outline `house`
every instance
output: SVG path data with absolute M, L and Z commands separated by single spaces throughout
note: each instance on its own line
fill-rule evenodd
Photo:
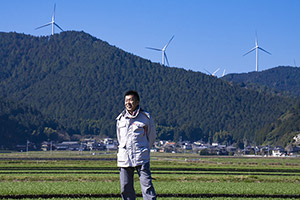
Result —
M 52 141 L 50 142 L 44 141 L 41 146 L 41 150 L 44 151 L 51 151 L 56 149 L 56 145 L 55 144 L 54 145 Z
M 105 138 L 103 141 L 104 145 L 105 145 L 107 150 L 116 150 L 118 145 L 117 144 L 117 143 L 114 139 L 110 138 Z
M 300 134 L 297 134 L 297 135 L 293 137 L 293 138 L 295 142 L 296 143 L 300 144 Z
M 190 142 L 182 142 L 181 147 L 182 149 L 187 150 L 192 150 L 192 144 L 191 146 Z
M 285 152 L 283 147 L 279 146 L 275 147 L 272 151 L 272 156 L 278 157 L 281 156 L 285 156 Z
M 300 146 L 296 146 L 290 145 L 287 147 L 286 146 L 286 150 L 289 155 L 298 154 L 300 153 Z
M 263 155 L 267 156 L 268 155 L 269 156 L 271 152 L 272 148 L 271 146 L 267 145 L 268 146 L 264 146 L 260 148 L 260 153 Z
M 176 143 L 174 142 L 167 142 L 160 148 L 159 152 L 175 152 L 176 150 Z
M 81 142 L 75 141 L 65 141 L 56 145 L 57 150 L 69 150 L 73 151 L 82 149 L 82 147 L 80 143 Z
M 237 148 L 233 146 L 227 146 L 226 148 L 227 152 L 232 153 L 236 152 Z
M 205 144 L 205 143 L 201 141 L 196 141 L 198 142 L 194 142 L 192 146 L 193 151 L 196 152 L 200 153 L 201 151 L 210 147 L 212 145 L 208 144 Z
M 219 144 L 217 143 L 212 143 L 212 146 L 215 147 L 219 146 Z

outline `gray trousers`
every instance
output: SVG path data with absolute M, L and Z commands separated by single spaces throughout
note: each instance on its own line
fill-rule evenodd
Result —
M 134 170 L 136 169 L 139 176 L 143 198 L 145 200 L 156 200 L 156 194 L 153 186 L 152 181 L 149 162 L 140 166 L 134 167 L 121 167 L 120 170 L 120 177 L 121 191 L 121 195 L 123 200 L 135 200 L 136 198 L 134 187 Z

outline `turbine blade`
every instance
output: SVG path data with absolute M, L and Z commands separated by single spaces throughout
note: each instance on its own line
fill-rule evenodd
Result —
M 56 4 L 54 4 L 53 17 L 54 19 L 55 17 Z
M 149 47 L 145 47 L 145 48 L 158 51 L 162 51 L 162 49 L 155 48 Z
M 163 49 L 166 49 L 167 47 L 173 39 L 175 35 L 173 35 L 171 39 L 169 41 L 164 47 Z
M 62 32 L 63 30 L 59 25 L 54 22 L 54 25 L 58 27 Z
M 244 56 L 248 54 L 256 49 L 256 47 L 253 48 L 249 51 L 242 56 Z
M 226 69 L 224 69 L 222 76 L 223 78 L 225 75 Z
M 204 69 L 209 75 L 212 75 L 208 70 Z
M 48 26 L 52 24 L 52 22 L 50 22 L 46 24 L 39 27 L 35 28 L 35 30 Z
M 257 47 L 258 45 L 258 40 L 257 31 L 255 32 L 256 34 L 255 43 Z
M 260 47 L 257 48 L 259 49 L 271 55 L 272 55 L 272 54 Z
M 215 75 L 220 69 L 219 67 L 214 73 L 213 71 L 213 75 Z
M 169 64 L 167 56 L 165 52 L 164 51 L 164 55 L 166 62 L 167 60 L 167 64 L 169 67 Z

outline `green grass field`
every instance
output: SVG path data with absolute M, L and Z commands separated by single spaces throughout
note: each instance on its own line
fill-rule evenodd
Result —
M 224 157 L 203 157 L 193 154 L 166 154 L 154 153 L 152 156 L 151 166 L 153 181 L 159 199 L 193 199 L 198 198 L 205 199 L 214 199 L 218 200 L 223 199 L 275 199 L 300 198 L 300 158 L 258 158 Z M 113 152 L 97 154 L 93 155 L 89 152 L 77 153 L 79 152 L 44 152 L 30 152 L 28 153 L 10 153 L 0 154 L 0 194 L 2 198 L 8 199 L 14 195 L 23 195 L 22 199 L 43 199 L 42 195 L 53 195 L 53 199 L 96 199 L 95 196 L 106 194 L 114 196 L 115 198 L 105 197 L 101 199 L 120 199 L 119 195 L 120 191 L 118 168 L 116 166 L 116 154 Z M 135 186 L 137 194 L 141 194 L 138 177 L 136 174 L 135 179 Z M 173 194 L 183 196 L 172 197 Z M 204 195 L 213 195 L 208 198 Z

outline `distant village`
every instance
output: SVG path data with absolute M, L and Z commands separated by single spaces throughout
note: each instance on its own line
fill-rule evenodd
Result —
M 155 142 L 154 146 L 151 150 L 151 152 L 172 153 L 191 153 L 205 156 L 206 155 L 243 156 L 249 156 L 253 155 L 262 156 L 272 156 L 276 157 L 293 156 L 300 156 L 300 134 L 294 137 L 294 143 L 284 148 L 280 146 L 245 146 L 244 149 L 239 149 L 234 146 L 230 145 L 226 145 L 215 143 L 210 144 L 199 141 L 194 142 L 186 141 L 177 142 L 161 140 Z M 18 145 L 17 148 L 20 151 L 36 150 L 49 151 L 89 151 L 93 152 L 102 151 L 116 151 L 118 146 L 117 140 L 111 138 L 95 139 L 90 138 L 79 141 L 65 141 L 60 143 L 46 142 L 42 142 L 41 149 L 37 149 L 34 144 L 29 142 L 25 145 Z

